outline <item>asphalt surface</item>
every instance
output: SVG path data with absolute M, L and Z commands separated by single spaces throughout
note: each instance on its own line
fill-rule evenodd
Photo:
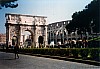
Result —
M 19 54 L 20 58 L 18 59 L 14 59 L 14 55 L 15 54 L 11 53 L 0 52 L 0 69 L 100 69 L 100 66 L 89 65 L 87 64 L 73 62 L 61 60 L 54 59 L 41 57 L 32 56 Z

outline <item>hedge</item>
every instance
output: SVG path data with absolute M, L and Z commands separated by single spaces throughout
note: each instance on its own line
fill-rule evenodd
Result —
M 93 60 L 95 60 L 100 61 L 100 49 L 97 49 L 93 48 L 95 49 L 90 49 L 90 53 L 91 51 L 90 56 Z
M 100 55 L 100 49 L 98 48 L 36 48 L 32 49 L 20 49 L 20 53 L 23 53 L 21 52 L 25 53 L 38 54 L 45 55 L 58 56 L 71 57 L 78 58 L 79 57 L 83 59 L 91 58 L 91 59 L 95 60 L 99 60 L 100 58 L 99 59 Z M 88 56 L 89 56 L 89 57 L 88 58 Z
M 90 49 L 80 49 L 80 53 L 79 53 L 83 59 L 87 58 L 89 54 L 90 52 L 91 54 L 91 51 L 89 52 Z
M 79 57 L 83 59 L 86 59 L 91 58 L 93 60 L 99 61 L 100 59 L 100 49 L 98 48 L 35 48 L 31 49 L 25 48 L 27 49 L 21 49 L 20 48 L 19 53 L 24 53 L 37 54 L 45 55 L 58 56 L 70 57 L 79 58 Z M 12 52 L 14 51 L 11 49 L 7 51 Z M 2 50 L 1 49 L 1 51 L 2 51 Z

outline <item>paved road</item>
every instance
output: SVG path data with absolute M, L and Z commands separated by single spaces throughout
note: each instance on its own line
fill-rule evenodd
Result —
M 14 54 L 12 53 L 6 53 L 0 52 L 0 69 L 99 69 L 100 67 L 98 66 L 89 65 L 80 63 L 66 61 L 54 59 L 39 57 L 32 56 L 26 55 L 21 55 L 20 53 L 19 57 L 20 55 L 20 58 L 15 60 L 14 58 Z

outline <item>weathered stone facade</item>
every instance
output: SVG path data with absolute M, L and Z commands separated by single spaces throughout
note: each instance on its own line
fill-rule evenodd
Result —
M 43 39 L 42 45 L 45 46 L 47 45 L 47 22 L 46 24 L 47 17 L 41 16 L 35 16 L 29 15 L 15 14 L 7 13 L 6 15 L 5 13 L 6 21 L 5 25 L 6 27 L 6 38 L 7 36 L 6 41 L 7 45 L 9 45 L 9 42 L 12 46 L 12 39 L 15 39 L 16 36 L 17 40 L 17 44 L 18 42 L 20 46 L 22 44 L 25 42 L 25 38 L 23 34 L 26 30 L 27 31 L 31 33 L 30 38 L 32 41 L 32 46 L 35 47 L 39 47 L 39 39 L 40 41 L 39 37 L 42 37 Z
M 66 20 L 68 21 L 63 21 L 52 23 L 48 25 L 48 44 L 50 44 L 53 40 L 56 45 L 59 41 L 63 44 L 65 41 L 66 39 L 67 41 L 68 35 L 67 37 L 68 33 L 68 32 L 65 27 L 66 27 L 66 25 L 70 23 L 70 20 Z

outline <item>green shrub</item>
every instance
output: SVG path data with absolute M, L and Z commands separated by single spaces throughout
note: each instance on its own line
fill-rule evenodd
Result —
M 73 57 L 78 57 L 79 53 L 79 49 L 77 48 L 72 48 L 70 49 L 71 51 L 71 55 L 72 53 Z
M 96 48 L 92 49 L 89 50 L 91 51 L 90 54 L 91 58 L 94 60 L 100 60 L 100 49 Z
M 85 49 L 81 49 L 80 52 L 80 54 L 83 59 L 86 59 L 89 54 L 89 49 L 83 48 Z
M 66 49 L 59 49 L 59 55 L 61 56 L 65 56 Z
M 19 53 L 25 53 L 23 54 L 28 53 L 32 54 L 33 50 L 34 49 L 25 48 L 27 49 L 19 49 Z

